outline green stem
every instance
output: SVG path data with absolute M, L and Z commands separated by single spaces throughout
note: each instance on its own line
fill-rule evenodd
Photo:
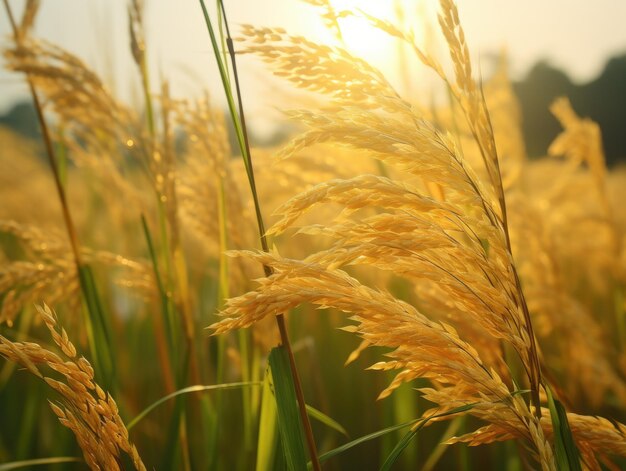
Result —
M 243 157 L 252 194 L 261 243 L 263 251 L 269 252 L 265 228 L 258 198 L 252 163 L 241 94 L 233 45 L 225 12 L 223 2 L 219 1 L 227 34 L 227 44 L 230 56 L 238 103 L 238 113 L 235 104 L 226 68 L 220 57 L 217 41 L 204 0 L 200 0 L 201 5 L 210 36 L 211 41 L 225 91 L 231 116 L 237 133 L 237 137 Z M 300 379 L 297 370 L 287 331 L 284 313 L 276 314 L 276 320 L 280 335 L 282 344 L 286 350 L 288 357 L 298 404 L 300 417 L 304 427 L 307 445 L 311 458 L 314 471 L 321 470 L 314 438 L 310 422 L 306 410 L 306 405 Z M 272 273 L 270 267 L 263 265 L 265 275 L 269 277 Z

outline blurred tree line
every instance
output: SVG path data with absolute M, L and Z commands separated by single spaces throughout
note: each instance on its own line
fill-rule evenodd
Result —
M 604 147 L 609 165 L 626 160 L 626 54 L 609 59 L 602 72 L 595 80 L 582 84 L 573 83 L 565 73 L 545 62 L 539 62 L 530 71 L 524 80 L 514 83 L 514 89 L 520 100 L 523 116 L 523 131 L 528 153 L 532 157 L 544 155 L 550 143 L 561 130 L 559 123 L 550 113 L 549 106 L 557 96 L 567 96 L 578 114 L 598 122 L 602 131 Z
M 532 157 L 538 157 L 545 154 L 549 145 L 561 130 L 560 126 L 548 109 L 554 99 L 560 96 L 567 96 L 578 114 L 598 122 L 601 128 L 607 161 L 611 166 L 619 161 L 626 162 L 626 54 L 609 59 L 602 73 L 595 80 L 582 84 L 573 83 L 566 73 L 543 61 L 536 64 L 522 81 L 514 82 L 514 89 L 520 100 L 523 114 L 523 131 L 528 153 Z M 9 127 L 28 137 L 37 137 L 39 132 L 34 110 L 29 101 L 16 103 L 5 115 L 0 116 L 0 125 Z M 270 136 L 263 137 L 251 133 L 255 145 L 273 145 L 287 138 L 292 129 L 287 127 Z

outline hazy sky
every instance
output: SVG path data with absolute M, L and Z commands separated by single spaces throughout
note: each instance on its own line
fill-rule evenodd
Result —
M 531 65 L 539 59 L 546 59 L 567 70 L 574 79 L 583 81 L 594 77 L 601 69 L 607 56 L 626 51 L 626 0 L 457 0 L 472 55 L 484 65 L 491 54 L 506 47 L 515 77 L 523 76 Z M 127 100 L 133 94 L 128 91 L 137 86 L 137 79 L 128 49 L 126 2 L 122 0 L 44 0 L 36 30 L 37 34 L 61 45 L 84 59 L 107 79 Z M 154 75 L 161 74 L 172 80 L 174 94 L 198 94 L 202 88 L 210 88 L 214 95 L 221 95 L 206 30 L 197 0 L 146 0 L 147 9 L 148 51 Z M 285 26 L 291 33 L 313 36 L 318 35 L 322 25 L 315 16 L 315 10 L 298 0 L 226 0 L 226 8 L 236 32 L 236 24 L 249 23 L 261 26 Z M 25 90 L 21 77 L 1 71 L 0 76 L 0 113 Z M 253 113 L 271 105 L 263 99 L 259 67 L 247 69 L 248 71 L 243 90 L 253 97 L 249 100 Z M 398 0 L 408 11 L 433 10 L 433 0 Z M 358 3 L 365 11 L 385 9 L 394 0 L 362 0 Z M 362 39 L 355 36 L 348 41 L 363 55 L 370 47 L 366 37 Z M 3 11 L 0 15 L 0 29 L 3 45 L 7 44 L 9 28 L 6 16 Z M 10 0 L 16 10 L 20 10 L 25 0 Z M 350 0 L 334 0 L 337 4 Z M 216 2 L 207 0 L 211 7 Z

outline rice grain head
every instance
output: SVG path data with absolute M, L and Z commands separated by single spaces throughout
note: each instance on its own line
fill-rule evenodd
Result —
M 128 432 L 120 416 L 115 400 L 94 382 L 94 371 L 89 362 L 83 357 L 77 358 L 77 351 L 63 328 L 58 332 L 56 314 L 47 305 L 37 306 L 37 311 L 49 330 L 53 340 L 62 352 L 61 356 L 34 343 L 28 342 L 13 342 L 0 335 L 0 354 L 9 360 L 19 363 L 45 382 L 61 396 L 60 400 L 49 401 L 51 408 L 61 423 L 73 432 L 82 450 L 85 461 L 92 470 L 108 469 L 113 470 L 121 470 L 120 461 L 122 452 L 128 455 L 135 469 L 142 471 L 146 469 L 137 450 L 130 440 Z M 41 372 L 42 367 L 48 368 L 57 374 L 60 380 Z

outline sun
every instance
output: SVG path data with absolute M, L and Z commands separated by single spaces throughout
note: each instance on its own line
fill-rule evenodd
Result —
M 396 55 L 395 41 L 385 33 L 372 26 L 366 19 L 358 16 L 348 16 L 339 19 L 339 24 L 343 40 L 347 49 L 356 55 L 364 59 L 380 65 L 388 65 L 394 62 Z M 357 14 L 362 11 L 377 18 L 393 21 L 396 17 L 395 2 L 391 0 L 332 0 L 332 5 L 337 13 L 347 10 Z
M 421 46 L 427 32 L 427 25 L 434 11 L 435 4 L 434 0 L 422 0 L 418 2 L 414 0 L 329 0 L 337 16 L 344 47 L 354 55 L 363 59 L 384 72 L 387 79 L 405 93 L 411 94 L 416 92 L 417 83 L 423 83 L 423 76 L 416 81 L 416 73 L 414 52 L 409 45 L 374 26 L 360 13 L 363 12 L 372 17 L 388 21 L 405 31 L 411 31 L 417 44 Z M 352 15 L 342 15 L 344 11 L 352 12 Z

